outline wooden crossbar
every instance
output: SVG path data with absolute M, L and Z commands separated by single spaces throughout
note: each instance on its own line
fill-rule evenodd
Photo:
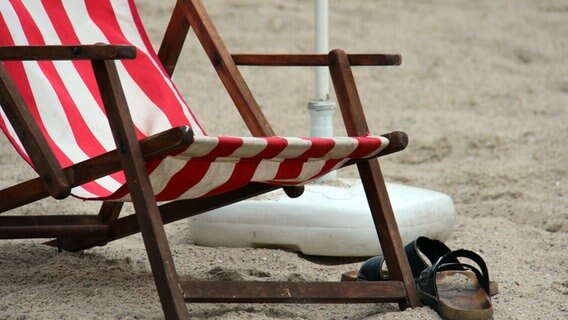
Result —
M 0 226 L 0 239 L 20 239 L 43 238 L 75 237 L 105 235 L 109 233 L 111 229 L 109 225 L 98 224 L 100 225 L 63 225 L 41 226 Z
M 183 291 L 185 302 L 210 303 L 367 303 L 390 302 L 399 302 L 406 299 L 406 293 L 403 283 L 399 281 L 371 282 L 281 282 L 269 281 L 265 282 L 239 281 L 180 281 L 180 285 Z
M 108 224 L 102 223 L 99 216 L 75 215 L 68 216 L 66 215 L 57 215 L 49 216 L 0 216 L 0 239 L 15 239 L 38 238 L 71 237 L 98 236 L 108 235 L 111 229 Z
M 133 59 L 136 55 L 136 50 L 133 46 L 125 45 L 55 45 L 33 46 L 24 45 L 26 46 L 14 46 L 8 47 L 4 46 L 0 52 L 0 61 L 8 61 L 13 60 L 18 61 L 33 60 L 31 61 L 46 60 L 92 60 L 115 59 Z
M 329 59 L 327 54 L 231 54 L 236 65 L 263 66 L 284 66 L 288 67 L 293 66 L 329 66 Z M 351 66 L 388 66 L 401 64 L 401 56 L 398 54 L 349 54 L 348 59 Z

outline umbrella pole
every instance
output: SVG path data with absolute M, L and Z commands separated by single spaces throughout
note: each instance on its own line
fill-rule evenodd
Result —
M 308 109 L 311 117 L 310 126 L 310 135 L 314 137 L 334 137 L 333 126 L 333 115 L 336 108 L 335 102 L 329 98 L 329 71 L 327 67 L 315 67 L 315 99 L 308 102 Z M 315 52 L 320 53 L 327 54 L 329 50 L 329 0 L 315 0 L 315 7 L 314 11 L 315 21 Z M 318 180 L 324 181 L 336 178 L 336 173 L 332 172 Z

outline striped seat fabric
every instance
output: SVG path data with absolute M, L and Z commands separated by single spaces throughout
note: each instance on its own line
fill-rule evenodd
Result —
M 144 30 L 133 0 L 1 0 L 0 5 L 0 45 L 69 45 L 103 43 L 134 45 L 137 49 L 137 59 L 117 61 L 117 67 L 139 140 L 179 125 L 191 127 L 195 135 L 195 142 L 181 153 L 149 162 L 147 166 L 151 182 L 158 201 L 204 197 L 226 192 L 253 182 L 283 185 L 298 185 L 303 184 L 337 168 L 352 158 L 365 158 L 374 156 L 388 144 L 387 138 L 372 136 L 335 138 L 237 137 L 215 137 L 207 136 L 159 62 Z M 11 61 L 4 63 L 34 117 L 61 165 L 67 167 L 114 149 L 114 142 L 89 61 Z M 119 172 L 73 188 L 72 195 L 85 199 L 106 199 L 129 200 L 124 174 Z M 0 108 L 0 126 L 10 141 L 26 161 L 31 162 L 4 113 Z

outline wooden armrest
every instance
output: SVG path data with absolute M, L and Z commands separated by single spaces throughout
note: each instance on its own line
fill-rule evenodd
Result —
M 393 132 L 381 135 L 389 140 L 389 145 L 378 154 L 381 156 L 397 152 L 403 150 L 407 147 L 409 141 L 408 137 L 406 133 L 401 131 L 393 131 Z
M 7 61 L 11 60 L 15 61 L 32 60 L 99 60 L 122 59 L 132 59 L 136 57 L 136 48 L 128 45 L 115 45 L 98 44 L 94 45 L 58 45 L 36 46 L 0 46 L 0 61 Z
M 329 66 L 329 61 L 328 54 L 233 54 L 232 57 L 236 65 L 263 66 Z M 351 66 L 378 66 L 401 65 L 401 55 L 397 54 L 349 54 L 348 59 Z

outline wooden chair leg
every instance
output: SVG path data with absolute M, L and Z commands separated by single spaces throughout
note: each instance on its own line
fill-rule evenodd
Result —
M 393 279 L 401 281 L 405 284 L 409 307 L 416 307 L 421 305 L 409 264 L 404 251 L 403 245 L 379 164 L 378 160 L 374 159 L 367 162 L 357 163 L 358 168 L 369 204 L 376 229 L 389 271 Z M 329 64 L 332 80 L 348 135 L 353 136 L 366 135 L 369 131 L 349 61 L 345 52 L 341 50 L 333 50 L 329 55 Z M 400 308 L 406 308 L 405 304 L 400 304 Z
M 189 319 L 183 295 L 160 214 L 152 189 L 140 146 L 136 136 L 134 127 L 121 86 L 116 67 L 113 61 L 93 61 L 92 64 L 115 141 L 126 178 L 129 191 L 136 211 L 136 215 L 141 231 L 162 306 L 166 319 Z
M 422 305 L 418 296 L 410 267 L 404 250 L 402 241 L 387 191 L 378 160 L 374 159 L 357 165 L 369 205 L 378 237 L 389 272 L 393 279 L 402 281 L 405 285 L 408 298 L 408 305 L 403 304 L 399 304 L 401 309 L 408 307 L 417 307 Z

